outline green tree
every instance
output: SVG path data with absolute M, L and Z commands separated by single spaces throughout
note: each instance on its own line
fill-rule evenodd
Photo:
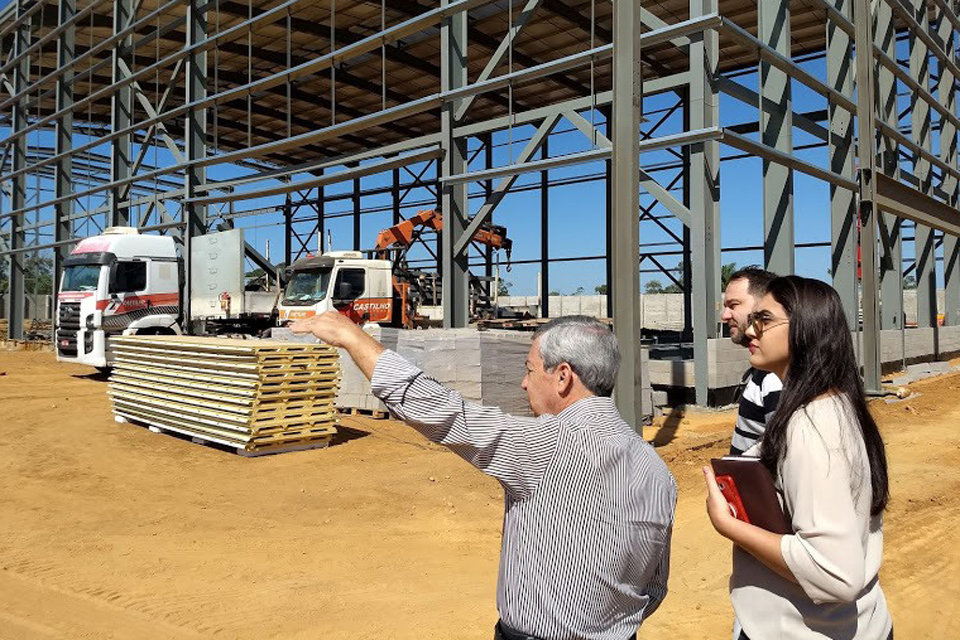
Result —
M 683 288 L 679 285 L 673 283 L 663 288 L 662 293 L 683 293 Z
M 647 282 L 644 288 L 644 293 L 649 294 L 656 294 L 663 293 L 664 291 L 662 283 L 656 279 L 652 279 Z
M 24 289 L 26 293 L 50 295 L 53 291 L 53 273 L 51 257 L 43 257 L 35 253 L 31 253 L 24 259 L 23 268 Z M 0 260 L 0 292 L 5 292 L 9 290 L 8 274 L 9 260 L 4 258 Z
M 513 284 L 509 281 L 502 279 L 498 279 L 498 296 L 510 296 L 510 289 L 512 288 Z
M 579 286 L 573 293 L 572 295 L 578 296 L 582 296 L 584 294 L 585 290 L 583 286 Z
M 903 280 L 903 289 L 915 289 L 918 287 L 916 277 L 911 274 L 904 277 Z
M 721 288 L 725 289 L 730 280 L 731 276 L 736 272 L 737 268 L 735 261 L 730 263 L 723 264 L 721 268 Z
M 599 285 L 598 285 L 594 288 L 595 292 L 599 295 L 606 295 L 608 292 L 608 286 L 605 284 L 601 284 Z

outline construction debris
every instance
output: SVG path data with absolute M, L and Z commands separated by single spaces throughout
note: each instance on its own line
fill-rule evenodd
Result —
M 204 442 L 221 444 L 235 449 L 241 455 L 255 455 L 326 446 L 335 432 L 338 414 L 333 404 L 340 378 L 337 350 L 328 345 L 180 336 L 124 336 L 112 340 L 116 365 L 110 379 L 109 391 L 117 420 L 145 423 L 155 430 L 176 432 Z

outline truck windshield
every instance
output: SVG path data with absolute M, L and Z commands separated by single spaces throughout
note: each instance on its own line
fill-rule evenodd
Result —
M 61 287 L 61 291 L 69 292 L 78 291 L 96 291 L 103 266 L 96 264 L 89 265 L 74 265 L 66 267 L 63 277 Z
M 332 269 L 322 269 L 322 270 L 298 271 L 294 273 L 285 290 L 285 301 L 294 303 L 315 302 L 326 298 Z

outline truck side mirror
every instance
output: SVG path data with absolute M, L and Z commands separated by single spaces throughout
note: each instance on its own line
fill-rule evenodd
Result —
M 346 301 L 350 300 L 352 295 L 352 288 L 351 283 L 342 281 L 338 284 L 337 293 L 337 298 L 341 300 Z

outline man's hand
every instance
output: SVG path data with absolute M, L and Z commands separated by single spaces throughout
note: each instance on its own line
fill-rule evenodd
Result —
M 368 379 L 372 377 L 376 363 L 384 349 L 382 345 L 364 331 L 350 319 L 336 311 L 331 310 L 319 315 L 298 321 L 289 326 L 293 333 L 300 334 L 311 333 L 321 341 L 336 347 L 346 349 L 358 366 Z
M 350 349 L 350 344 L 362 338 L 366 335 L 359 326 L 347 317 L 336 311 L 331 310 L 319 315 L 297 321 L 290 325 L 290 330 L 296 334 L 304 334 L 311 333 L 321 341 L 336 347 Z

